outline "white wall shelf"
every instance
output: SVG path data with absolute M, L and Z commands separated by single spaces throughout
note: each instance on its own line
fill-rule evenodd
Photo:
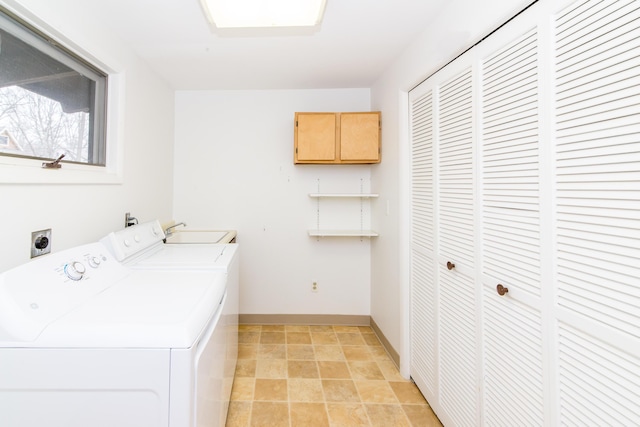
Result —
M 379 236 L 377 232 L 370 230 L 308 230 L 310 236 L 319 237 L 375 237 Z
M 380 196 L 376 193 L 364 192 L 364 184 L 361 179 L 360 187 L 361 191 L 345 193 L 331 192 L 324 193 L 322 192 L 310 193 L 309 197 L 317 200 L 316 211 L 316 228 L 308 230 L 309 236 L 318 237 L 377 237 L 378 233 L 369 229 L 370 225 L 370 216 L 371 208 L 369 200 Z M 321 217 L 321 199 L 326 199 L 328 204 L 323 204 L 323 211 Z M 343 222 L 344 219 L 345 229 L 339 228 Z M 341 211 L 344 215 L 344 217 L 339 216 Z M 320 186 L 318 181 L 318 191 Z M 328 201 L 334 199 L 331 203 Z
M 312 193 L 308 195 L 312 198 L 376 198 L 380 195 L 373 193 L 368 193 L 364 194 L 358 193 Z

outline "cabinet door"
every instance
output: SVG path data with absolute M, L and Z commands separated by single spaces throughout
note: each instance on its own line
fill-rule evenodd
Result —
M 337 115 L 334 113 L 296 113 L 295 118 L 295 162 L 308 162 L 319 161 L 330 162 L 336 160 L 336 149 Z
M 371 112 L 369 113 L 341 113 L 340 122 L 340 160 L 344 162 L 355 161 L 379 162 L 380 156 L 380 112 Z

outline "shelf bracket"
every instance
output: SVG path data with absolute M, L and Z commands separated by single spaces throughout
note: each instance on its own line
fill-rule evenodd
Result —
M 316 216 L 316 229 L 319 235 L 320 227 L 320 198 L 316 198 L 316 211 L 317 209 Z M 317 193 L 320 193 L 320 180 L 318 177 L 317 182 Z M 320 236 L 317 236 L 315 240 L 320 241 Z

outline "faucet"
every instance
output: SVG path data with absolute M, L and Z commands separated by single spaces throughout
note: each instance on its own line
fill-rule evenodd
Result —
M 186 227 L 187 224 L 183 222 L 181 222 L 176 224 L 175 224 L 165 229 L 165 233 L 166 237 L 169 237 L 172 233 L 172 231 L 171 230 L 181 225 Z

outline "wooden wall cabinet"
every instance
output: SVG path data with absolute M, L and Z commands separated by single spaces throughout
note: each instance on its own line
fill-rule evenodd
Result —
M 294 164 L 368 164 L 380 162 L 380 112 L 319 113 L 296 112 L 295 116 L 294 137 Z

